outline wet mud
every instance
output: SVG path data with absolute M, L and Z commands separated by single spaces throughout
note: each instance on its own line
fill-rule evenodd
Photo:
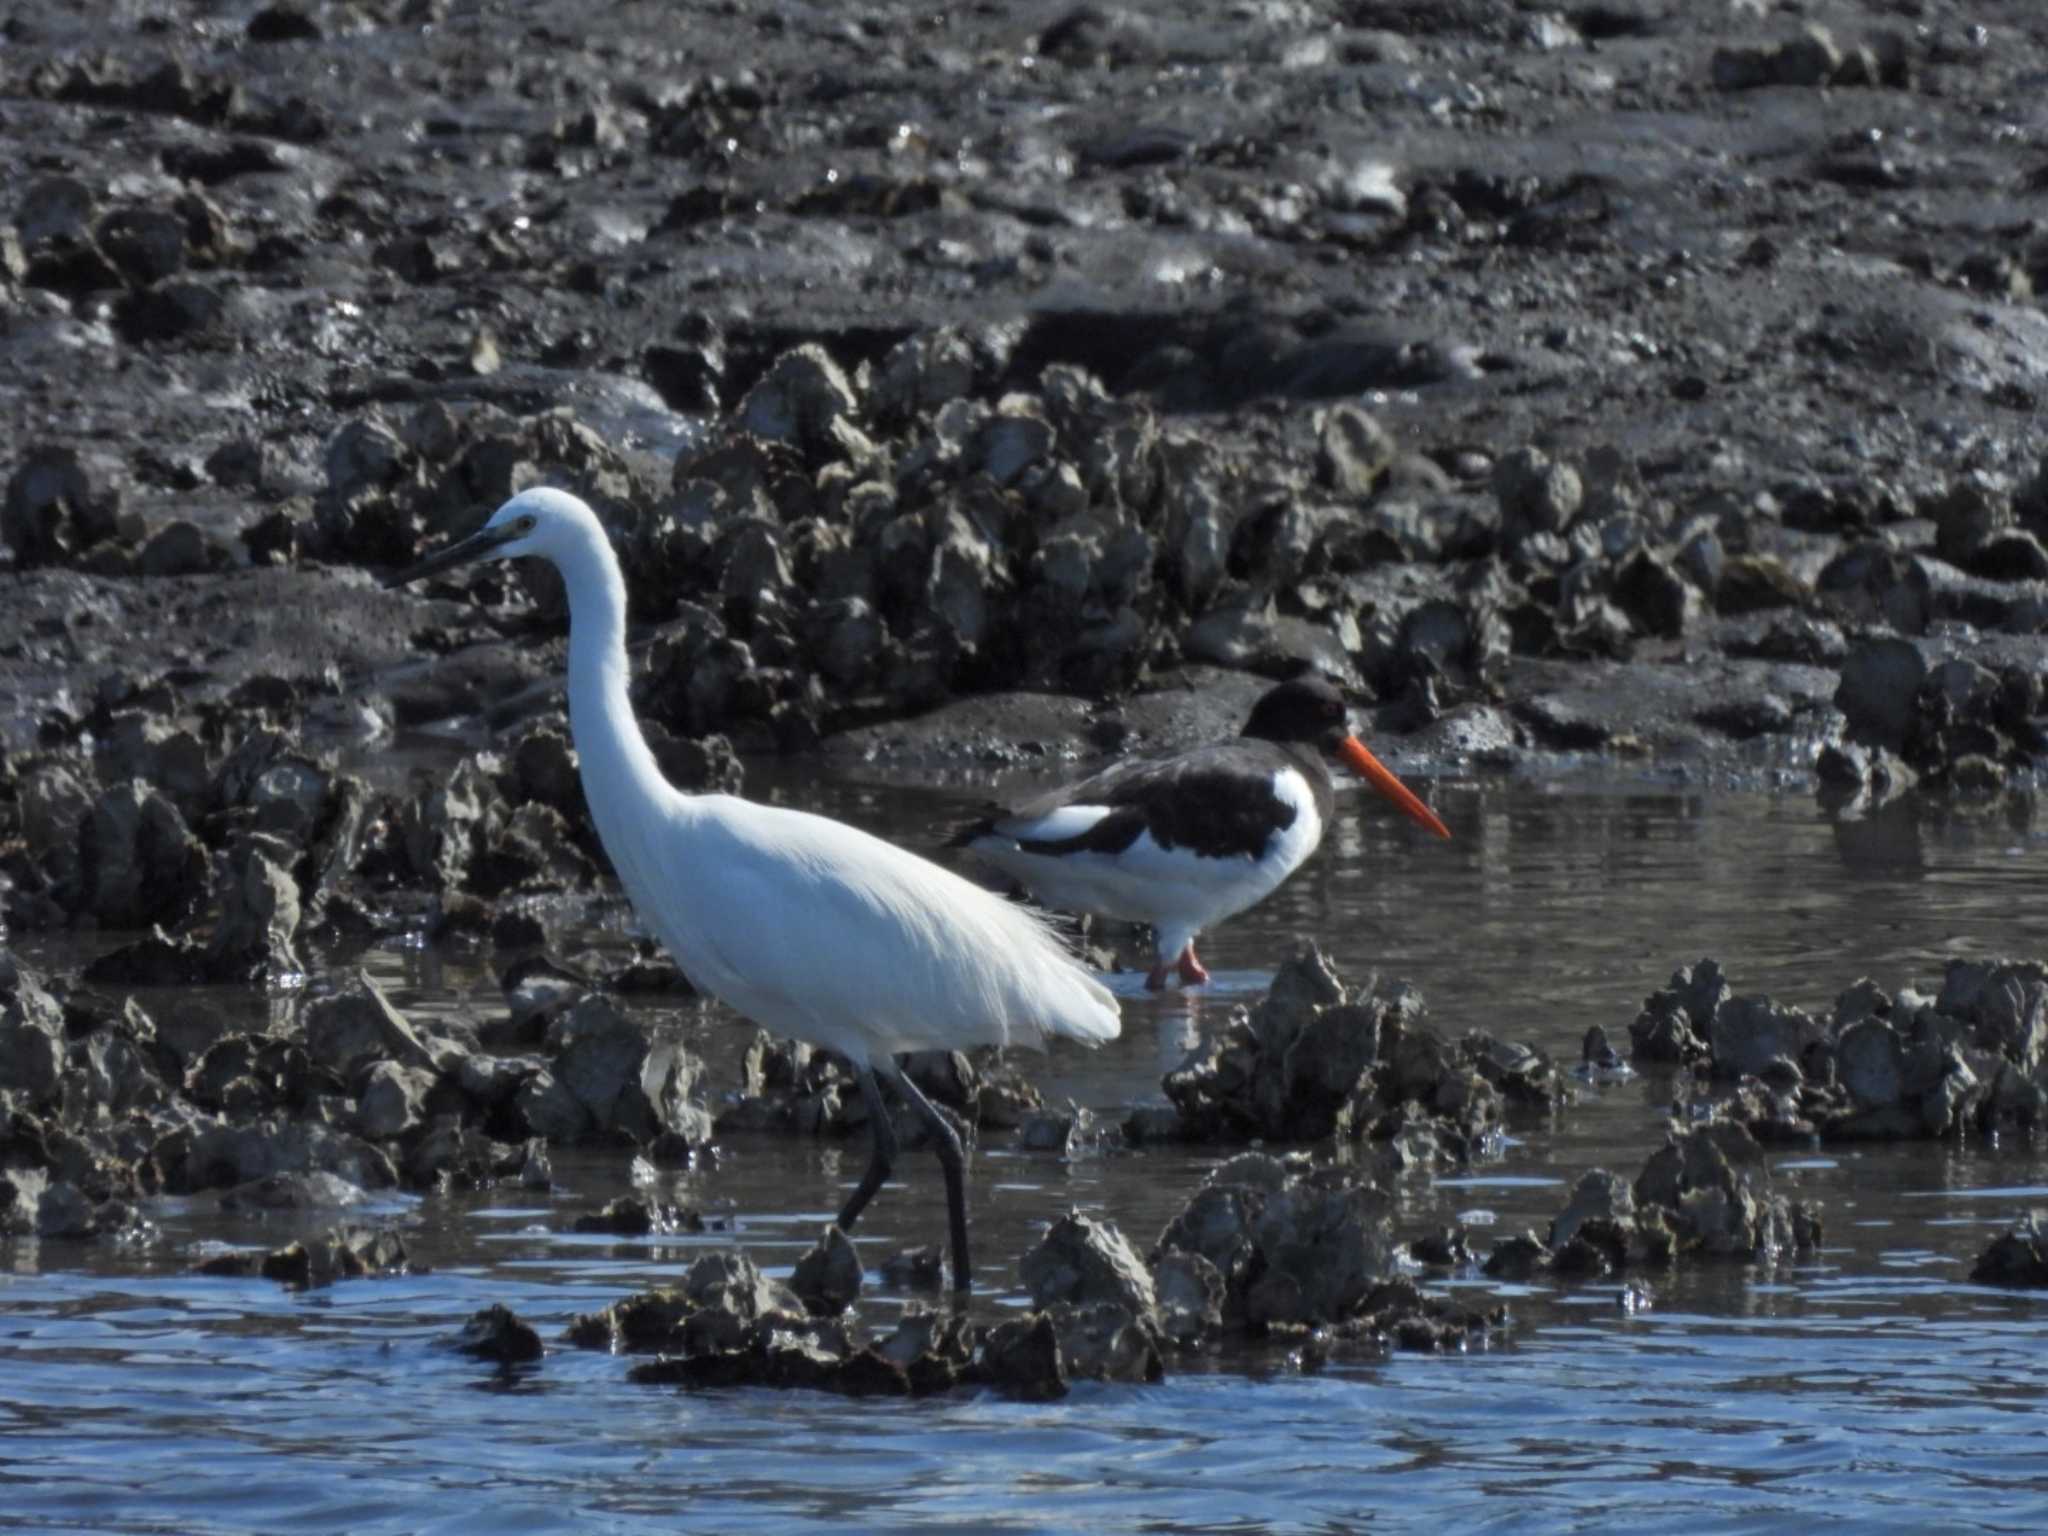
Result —
M 544 578 L 478 576 L 432 615 L 363 581 L 537 479 L 569 484 L 600 506 L 626 551 L 646 660 L 642 711 L 679 737 L 798 752 L 834 737 L 913 758 L 1082 752 L 1154 740 L 1127 701 L 1229 671 L 1330 670 L 1422 757 L 1511 763 L 1563 753 L 1812 769 L 1839 785 L 1998 796 L 2039 750 L 2039 661 L 2048 505 L 2029 419 L 2048 354 L 2028 212 L 2047 192 L 1990 122 L 2024 93 L 2044 41 L 2031 20 L 1935 4 L 1706 12 L 1657 0 L 1541 15 L 1497 4 L 1308 6 L 1181 20 L 1097 7 L 977 15 L 629 7 L 569 20 L 540 5 L 273 6 L 214 19 L 141 14 L 88 30 L 60 6 L 21 9 L 8 50 L 9 133 L 37 149 L 0 174 L 10 449 L 1 533 L 20 579 L 0 630 L 0 680 L 17 701 L 9 755 L 78 737 L 95 711 L 161 704 L 356 734 L 480 711 L 497 724 L 547 707 L 554 611 Z M 1083 712 L 982 704 L 1022 690 L 1073 697 Z

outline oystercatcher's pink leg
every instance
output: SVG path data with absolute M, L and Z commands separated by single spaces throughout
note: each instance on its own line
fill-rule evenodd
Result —
M 1193 942 L 1190 941 L 1179 958 L 1178 967 L 1180 978 L 1184 985 L 1198 985 L 1210 981 L 1210 973 L 1204 968 L 1196 955 Z

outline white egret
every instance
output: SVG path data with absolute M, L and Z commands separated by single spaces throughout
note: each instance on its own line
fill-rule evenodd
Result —
M 897 1063 L 899 1052 L 993 1045 L 1039 1046 L 1055 1035 L 1097 1045 L 1119 1034 L 1118 1006 L 1039 917 L 937 865 L 836 820 L 727 795 L 684 795 L 662 778 L 629 703 L 625 587 L 611 544 L 590 507 L 564 491 L 535 488 L 512 497 L 476 532 L 387 580 L 391 587 L 474 560 L 537 557 L 553 563 L 565 582 L 569 610 L 568 707 L 583 789 L 603 845 L 628 896 L 692 982 L 768 1029 L 829 1047 L 857 1070 L 873 1137 L 872 1160 L 836 1219 L 847 1230 L 890 1174 L 899 1147 L 876 1078 L 885 1074 L 930 1130 L 945 1177 L 955 1289 L 970 1287 L 963 1154 L 958 1135 Z
M 1332 816 L 1335 795 L 1323 754 L 1332 752 L 1418 823 L 1445 839 L 1450 831 L 1350 731 L 1344 699 L 1332 683 L 1312 675 L 1280 684 L 1260 697 L 1239 737 L 1160 757 L 1120 762 L 1091 777 L 997 812 L 965 828 L 953 839 L 993 863 L 1051 907 L 1152 924 L 1156 938 L 1155 963 L 1146 985 L 1160 989 L 1175 965 L 1184 985 L 1208 980 L 1193 943 L 1205 928 L 1262 900 L 1314 853 Z

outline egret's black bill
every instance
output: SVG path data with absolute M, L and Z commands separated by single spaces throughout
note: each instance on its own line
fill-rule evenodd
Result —
M 387 588 L 394 588 L 416 580 L 481 558 L 500 546 L 519 536 L 520 529 L 509 525 L 502 527 L 486 527 L 422 559 L 411 566 L 382 578 L 382 585 Z

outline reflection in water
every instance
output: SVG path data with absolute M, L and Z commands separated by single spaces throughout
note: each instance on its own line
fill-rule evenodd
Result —
M 1162 1076 L 1179 1068 L 1190 1053 L 1226 1024 L 1237 1010 L 1260 997 L 1270 980 L 1270 973 L 1246 973 L 1213 969 L 1210 984 L 1194 989 L 1174 989 L 1145 1005 L 1152 1015 L 1156 1049 L 1153 1062 L 1155 1075 Z M 1126 1006 L 1127 1021 L 1134 1010 Z
M 1904 799 L 1896 799 L 1874 809 L 1866 809 L 1863 814 L 1836 814 L 1829 819 L 1839 857 L 1845 870 L 1882 876 L 1916 873 L 1923 868 L 1921 818 L 1912 805 Z
M 1966 1285 L 1967 1263 L 2017 1210 L 2048 1201 L 2048 1158 L 2033 1144 L 1773 1148 L 1775 1179 L 1825 1208 L 1826 1251 L 1802 1266 L 1694 1268 L 1640 1277 L 1648 1305 L 1629 1312 L 1618 1287 L 1501 1286 L 1476 1275 L 1433 1280 L 1475 1300 L 1508 1298 L 1519 1327 L 1514 1346 L 1457 1362 L 1401 1355 L 1297 1375 L 1284 1344 L 1214 1375 L 1189 1361 L 1156 1390 L 1086 1388 L 1049 1407 L 974 1398 L 882 1404 L 754 1393 L 683 1395 L 628 1387 L 622 1361 L 557 1348 L 535 1372 L 503 1379 L 438 1346 L 478 1306 L 502 1300 L 554 1338 L 570 1315 L 664 1279 L 729 1233 L 640 1244 L 570 1234 L 573 1217 L 628 1187 L 626 1154 L 586 1149 L 557 1159 L 558 1193 L 438 1194 L 389 1208 L 430 1273 L 294 1297 L 265 1282 L 197 1279 L 184 1272 L 201 1239 L 267 1246 L 292 1235 L 289 1218 L 223 1217 L 204 1198 L 161 1208 L 164 1244 L 137 1252 L 13 1241 L 0 1249 L 0 1523 L 67 1529 L 421 1531 L 976 1529 L 1308 1532 L 1356 1528 L 1778 1529 L 1825 1512 L 1869 1529 L 2038 1527 L 2048 1494 L 2048 1430 L 2038 1361 L 2048 1342 L 2048 1299 Z M 1159 1076 L 1251 999 L 1294 943 L 1313 937 L 1354 983 L 1374 969 L 1416 983 L 1445 1032 L 1481 1027 L 1573 1059 L 1588 1023 L 1617 1035 L 1673 967 L 1712 954 L 1736 986 L 1821 1010 L 1855 977 L 1931 986 L 1955 956 L 2037 952 L 2038 834 L 2006 826 L 1822 813 L 1807 799 L 1451 785 L 1430 794 L 1456 836 L 1437 844 L 1359 794 L 1346 794 L 1320 857 L 1264 905 L 1219 927 L 1204 947 L 1218 980 L 1201 991 L 1146 994 L 1137 975 L 1118 978 L 1125 1038 L 1095 1054 L 1065 1048 L 1025 1065 L 1046 1096 L 1107 1111 L 1159 1097 Z M 1403 1180 L 1397 1202 L 1404 1233 L 1465 1219 L 1478 1247 L 1550 1221 L 1572 1180 L 1596 1166 L 1632 1175 L 1667 1133 L 1671 1078 L 1587 1084 L 1562 1114 L 1516 1120 L 1504 1156 L 1459 1178 Z M 1102 1212 L 1145 1250 L 1216 1160 L 1198 1148 L 1036 1155 L 992 1136 L 973 1159 L 982 1309 L 992 1316 L 1023 1304 L 1014 1258 L 1065 1209 Z M 787 1270 L 860 1172 L 860 1145 L 732 1137 L 719 1161 L 654 1186 L 724 1222 L 767 1266 Z M 806 783 L 789 795 L 928 850 L 979 796 Z M 397 948 L 362 958 L 412 1009 L 496 1009 L 491 957 Z M 303 1001 L 204 993 L 144 999 L 161 1026 L 189 1029 L 283 1025 Z M 690 1037 L 726 1090 L 752 1030 L 718 1008 L 632 999 Z M 931 1189 L 880 1203 L 860 1245 L 871 1266 L 900 1246 L 938 1239 Z M 561 947 L 621 949 L 628 918 L 612 905 Z M 31 963 L 75 963 L 83 954 L 41 936 L 21 945 Z M 863 1312 L 883 1320 L 907 1298 L 874 1291 Z

